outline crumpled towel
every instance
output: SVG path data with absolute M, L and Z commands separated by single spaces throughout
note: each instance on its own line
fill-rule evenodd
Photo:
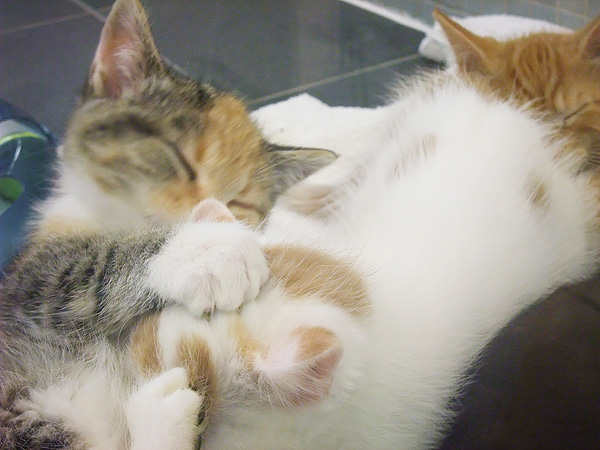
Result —
M 271 142 L 281 145 L 321 148 L 331 150 L 341 155 L 354 155 L 369 147 L 375 133 L 385 125 L 386 113 L 389 107 L 385 106 L 370 108 L 330 106 L 308 94 L 302 94 L 286 100 L 265 106 L 253 112 L 252 116 L 267 139 Z

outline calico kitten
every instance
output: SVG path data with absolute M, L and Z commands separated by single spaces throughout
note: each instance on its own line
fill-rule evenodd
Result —
M 169 69 L 158 56 L 143 9 L 137 0 L 117 0 L 104 27 L 79 108 L 75 111 L 62 145 L 62 159 L 54 195 L 40 207 L 40 216 L 29 249 L 7 269 L 0 290 L 0 449 L 93 448 L 119 449 L 137 445 L 134 434 L 142 441 L 161 441 L 151 433 L 127 430 L 123 406 L 140 375 L 131 362 L 128 346 L 130 334 L 140 317 L 174 303 L 182 303 L 198 317 L 215 309 L 236 309 L 242 302 L 255 297 L 268 272 L 256 240 L 245 227 L 234 223 L 225 228 L 202 224 L 180 226 L 200 200 L 213 196 L 227 203 L 237 217 L 257 226 L 276 199 L 288 186 L 334 160 L 333 152 L 279 147 L 266 143 L 249 117 L 241 100 L 186 78 Z M 198 382 L 176 372 L 157 382 L 162 391 L 158 401 L 169 402 L 179 389 Z M 198 415 L 205 392 L 198 386 L 195 393 L 187 395 L 187 414 Z M 161 423 L 178 427 L 183 412 L 167 410 Z M 170 260 L 167 273 L 153 275 L 153 262 L 164 257 Z M 32 405 L 41 389 L 51 398 Z M 188 447 L 175 438 L 169 444 L 180 450 Z M 106 413 L 106 421 L 98 420 L 97 414 Z
M 161 59 L 152 38 L 145 13 L 137 0 L 117 0 L 104 26 L 81 101 L 68 126 L 62 148 L 62 161 L 55 196 L 41 207 L 40 234 L 44 235 L 74 227 L 101 230 L 135 229 L 149 223 L 158 224 L 174 223 L 187 217 L 195 205 L 204 198 L 215 197 L 227 204 L 237 217 L 253 225 L 261 222 L 277 197 L 289 186 L 335 159 L 335 154 L 324 150 L 284 148 L 267 143 L 249 116 L 243 103 L 233 95 L 187 78 L 169 68 Z

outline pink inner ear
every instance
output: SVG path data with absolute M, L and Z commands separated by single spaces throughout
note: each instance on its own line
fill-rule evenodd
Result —
M 582 49 L 585 53 L 587 57 L 594 58 L 600 56 L 600 16 L 598 16 L 593 22 L 589 24 L 581 30 L 577 31 L 575 35 L 583 35 L 581 43 Z
M 233 215 L 223 203 L 211 198 L 210 199 L 206 199 L 199 203 L 193 210 L 191 214 L 191 220 L 195 222 L 231 222 L 235 221 L 235 217 Z
M 115 31 L 108 29 L 102 36 L 98 50 L 93 63 L 92 71 L 100 69 L 99 77 L 100 75 L 104 96 L 111 98 L 119 98 L 123 92 L 131 83 L 134 77 L 132 73 L 127 72 L 127 63 L 126 58 L 132 58 L 136 51 L 133 47 L 135 46 L 135 37 L 132 33 L 123 30 Z M 132 61 L 129 65 L 140 64 L 136 61 Z
M 102 31 L 99 44 L 90 71 L 90 83 L 95 95 L 112 98 L 119 98 L 126 89 L 136 86 L 148 76 L 148 70 L 162 66 L 149 29 L 145 13 L 137 0 L 117 0 L 113 6 Z
M 480 71 L 483 72 L 488 72 L 490 68 L 487 51 L 489 46 L 492 46 L 494 41 L 490 38 L 484 38 L 471 32 L 436 9 L 434 12 L 434 17 L 441 27 L 452 48 L 458 65 L 462 68 L 470 72 Z
M 257 373 L 259 385 L 267 390 L 266 395 L 271 401 L 277 399 L 283 406 L 298 407 L 320 401 L 329 395 L 335 371 L 342 355 L 342 350 L 340 342 L 333 332 L 321 327 L 299 327 L 290 333 L 287 338 L 272 344 L 264 357 L 257 355 L 254 368 Z

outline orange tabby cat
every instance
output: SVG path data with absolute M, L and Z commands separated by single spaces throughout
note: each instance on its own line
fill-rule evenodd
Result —
M 545 113 L 554 114 L 562 124 L 561 130 L 572 142 L 574 146 L 584 149 L 588 158 L 588 165 L 600 164 L 600 16 L 583 28 L 572 33 L 556 33 L 548 32 L 536 33 L 504 42 L 492 38 L 475 35 L 437 10 L 433 14 L 443 29 L 454 51 L 459 68 L 463 73 L 484 75 L 494 89 L 498 90 L 502 97 L 511 97 L 524 104 L 538 108 Z

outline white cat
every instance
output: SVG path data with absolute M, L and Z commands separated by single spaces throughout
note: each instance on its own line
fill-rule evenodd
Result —
M 292 189 L 273 211 L 263 236 L 273 276 L 257 301 L 246 304 L 239 313 L 216 313 L 209 322 L 192 319 L 186 311 L 174 309 L 162 312 L 156 338 L 165 369 L 175 341 L 191 338 L 211 354 L 207 376 L 214 394 L 207 412 L 208 425 L 202 436 L 204 450 L 363 449 L 424 449 L 436 444 L 449 418 L 448 402 L 464 384 L 463 373 L 476 359 L 483 347 L 513 316 L 560 285 L 590 275 L 596 266 L 598 247 L 596 230 L 598 205 L 589 176 L 577 172 L 578 162 L 563 151 L 565 142 L 557 138 L 554 127 L 527 111 L 486 91 L 485 85 L 450 74 L 439 74 L 415 83 L 399 94 L 403 100 L 389 111 L 387 131 L 349 172 L 333 185 L 318 184 L 311 178 Z

